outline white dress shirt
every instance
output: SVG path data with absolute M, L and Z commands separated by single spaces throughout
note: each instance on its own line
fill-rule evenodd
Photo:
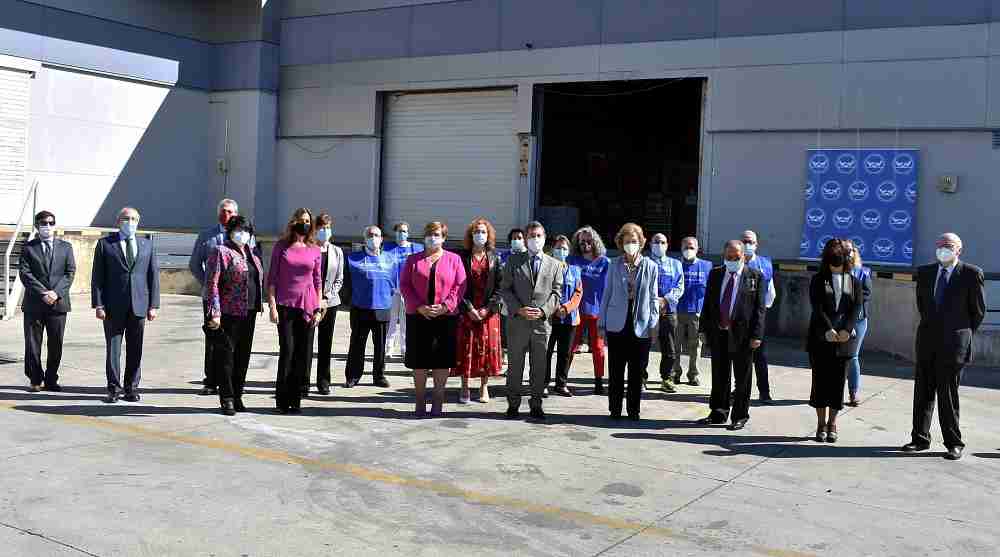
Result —
M 128 254 L 125 249 L 130 249 L 132 256 L 134 262 L 136 255 L 136 247 L 135 238 L 134 234 L 131 238 L 125 239 L 124 238 L 120 240 L 119 244 L 122 254 L 126 261 L 128 261 Z
M 720 311 L 728 311 L 728 315 L 731 317 L 739 291 L 739 287 L 742 274 L 745 268 L 745 264 L 735 273 L 731 273 L 727 270 L 726 270 L 720 293 L 720 306 L 725 297 L 725 294 L 731 275 L 736 282 L 729 308 L 720 308 Z

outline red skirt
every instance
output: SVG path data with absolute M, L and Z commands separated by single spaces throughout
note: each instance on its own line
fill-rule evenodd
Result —
M 480 377 L 497 376 L 502 372 L 501 320 L 499 314 L 492 314 L 486 319 L 482 321 L 474 321 L 464 314 L 460 318 L 457 334 L 457 348 L 456 367 L 452 368 L 451 377 Z

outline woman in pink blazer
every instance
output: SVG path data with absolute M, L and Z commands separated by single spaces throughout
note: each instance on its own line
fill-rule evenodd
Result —
M 423 416 L 426 409 L 425 392 L 428 371 L 433 373 L 432 416 L 441 416 L 445 395 L 445 388 L 450 371 L 456 364 L 456 329 L 458 309 L 466 288 L 466 273 L 461 259 L 457 254 L 443 250 L 448 230 L 446 224 L 436 221 L 427 224 L 424 230 L 425 251 L 411 255 L 406 260 L 401 271 L 400 290 L 406 305 L 407 328 L 405 365 L 414 371 L 416 402 L 415 414 Z

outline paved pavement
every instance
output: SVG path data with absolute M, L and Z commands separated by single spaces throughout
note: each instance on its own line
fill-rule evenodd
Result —
M 941 447 L 911 457 L 895 450 L 908 439 L 912 383 L 909 365 L 872 354 L 865 359 L 864 404 L 843 414 L 838 445 L 811 442 L 815 416 L 808 406 L 809 374 L 797 341 L 771 343 L 772 383 L 780 405 L 754 408 L 748 428 L 738 433 L 691 424 L 704 413 L 709 386 L 681 386 L 678 394 L 645 393 L 642 422 L 613 422 L 606 418 L 606 398 L 591 395 L 589 357 L 578 357 L 571 378 L 581 397 L 547 399 L 548 424 L 503 421 L 503 388 L 493 388 L 494 402 L 457 406 L 457 380 L 453 380 L 445 418 L 416 420 L 411 414 L 412 383 L 399 363 L 392 363 L 389 390 L 365 385 L 304 401 L 304 416 L 274 415 L 272 396 L 277 345 L 274 327 L 262 323 L 256 337 L 247 401 L 252 411 L 230 418 L 218 415 L 214 398 L 198 396 L 202 351 L 197 298 L 166 297 L 162 318 L 147 328 L 142 402 L 102 405 L 104 351 L 100 327 L 87 310 L 71 314 L 62 377 L 65 393 L 26 393 L 20 360 L 22 348 L 20 321 L 0 323 L 0 451 L 5 469 L 0 481 L 0 554 L 12 556 L 90 556 L 481 555 L 773 555 L 998 555 L 1000 515 L 1000 370 L 969 370 L 962 392 L 962 423 L 969 449 L 961 462 L 944 461 Z M 348 328 L 346 314 L 339 315 L 334 376 L 342 380 Z M 655 378 L 659 359 L 655 354 L 649 367 Z

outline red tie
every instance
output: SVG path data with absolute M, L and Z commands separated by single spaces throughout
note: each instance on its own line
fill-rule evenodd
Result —
M 735 288 L 736 273 L 730 273 L 730 277 L 724 293 L 720 310 L 720 327 L 725 330 L 729 330 L 731 323 L 731 309 Z

